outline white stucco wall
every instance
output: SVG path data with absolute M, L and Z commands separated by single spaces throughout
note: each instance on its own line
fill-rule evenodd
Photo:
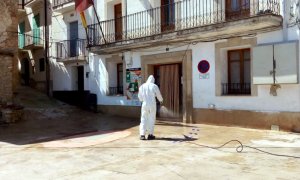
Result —
M 259 85 L 255 86 L 257 92 L 251 96 L 216 96 L 216 85 L 215 81 L 216 77 L 215 66 L 216 59 L 215 54 L 215 42 L 207 42 L 190 45 L 188 49 L 192 50 L 193 98 L 193 108 L 208 108 L 208 104 L 214 104 L 217 109 L 232 110 L 273 111 L 283 111 L 300 112 L 300 84 L 291 84 L 281 85 L 281 89 L 278 90 L 278 96 L 273 96 L 269 95 L 270 85 Z M 126 96 L 108 96 L 108 87 L 115 85 L 114 78 L 116 69 L 111 64 L 107 63 L 106 59 L 112 56 L 102 56 L 94 54 L 89 54 L 89 64 L 85 66 L 85 72 L 89 72 L 89 77 L 85 79 L 85 89 L 89 90 L 93 93 L 97 94 L 99 105 L 116 105 L 135 106 L 140 104 L 136 101 L 127 100 Z M 70 12 L 64 15 L 53 18 L 52 35 L 53 39 L 68 39 L 68 23 L 77 20 L 81 29 L 80 36 L 84 38 L 85 34 L 82 28 L 80 19 L 76 13 L 73 17 Z M 53 67 L 53 78 L 54 82 L 53 86 L 54 90 L 72 90 L 73 76 L 71 67 L 54 62 Z M 299 40 L 299 30 L 296 26 L 288 29 L 261 34 L 257 34 L 257 44 L 275 43 L 293 40 Z M 126 68 L 141 68 L 141 56 L 146 55 L 164 53 L 166 46 L 147 49 L 135 50 L 131 52 L 123 52 L 125 61 L 132 60 L 132 65 Z M 160 6 L 160 2 L 156 1 L 147 1 L 127 0 L 127 13 L 132 14 L 156 6 Z M 109 19 L 112 17 L 112 12 L 108 10 L 113 8 L 113 4 L 120 2 L 118 1 L 105 0 L 96 2 L 96 7 L 99 12 L 100 18 Z M 211 67 L 209 73 L 209 79 L 200 79 L 197 67 L 199 61 L 204 59 L 209 61 Z M 187 49 L 187 45 L 176 45 L 169 46 L 170 50 L 169 52 L 182 51 Z M 91 8 L 87 11 L 90 16 L 87 17 L 89 22 L 95 22 L 95 17 Z M 228 50 L 224 49 L 221 56 L 222 57 L 226 56 Z M 222 74 L 226 74 L 222 78 L 226 80 L 227 67 Z M 285 32 L 287 32 L 287 38 L 283 37 Z M 238 48 L 244 48 L 245 46 L 235 47 Z M 222 65 L 226 66 L 225 61 Z

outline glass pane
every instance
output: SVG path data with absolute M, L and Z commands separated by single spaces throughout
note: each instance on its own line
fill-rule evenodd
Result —
M 118 75 L 119 80 L 118 85 L 120 87 L 124 86 L 123 85 L 123 73 L 121 72 L 119 72 Z
M 240 59 L 240 51 L 234 51 L 230 52 L 229 57 L 231 62 L 232 61 L 239 61 Z
M 246 60 L 250 61 L 250 50 L 244 50 L 243 54 L 244 56 L 244 61 L 248 61 Z
M 231 62 L 230 65 L 230 77 L 231 83 L 240 83 L 240 63 L 238 62 Z
M 244 64 L 244 83 L 250 83 L 251 82 L 251 78 L 250 65 L 250 61 L 245 61 Z

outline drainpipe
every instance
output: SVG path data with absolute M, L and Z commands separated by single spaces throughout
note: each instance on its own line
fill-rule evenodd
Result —
M 44 56 L 46 64 L 46 91 L 48 96 L 50 96 L 50 66 L 48 56 L 48 50 L 49 46 L 48 37 L 49 30 L 48 23 L 48 3 L 47 1 L 49 0 L 44 0 L 44 16 L 45 20 L 44 31 L 45 47 L 45 51 Z
M 283 13 L 284 17 L 283 24 L 283 40 L 284 42 L 288 40 L 288 27 L 290 12 L 291 1 L 289 0 L 285 0 L 281 2 L 283 2 Z

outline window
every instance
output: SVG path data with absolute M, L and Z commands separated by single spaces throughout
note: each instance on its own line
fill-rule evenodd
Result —
M 44 58 L 40 58 L 42 59 L 39 59 L 39 71 L 41 72 L 45 71 L 45 62 Z
M 123 93 L 123 65 L 124 64 L 121 63 L 117 64 L 117 76 L 118 80 L 117 81 L 118 93 L 124 94 Z
M 222 94 L 225 95 L 242 95 L 251 94 L 251 80 L 250 53 L 250 49 L 240 49 L 238 50 L 234 50 L 228 51 L 227 56 L 228 54 L 228 83 L 223 83 L 222 86 Z
M 108 62 L 107 67 L 108 72 L 109 76 L 109 95 L 113 96 L 118 95 L 123 95 L 123 63 L 117 62 Z

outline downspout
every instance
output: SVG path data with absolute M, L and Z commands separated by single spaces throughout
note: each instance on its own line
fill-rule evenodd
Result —
M 281 1 L 283 2 L 283 13 L 284 17 L 283 22 L 283 40 L 285 43 L 288 39 L 288 26 L 289 22 L 290 10 L 290 4 L 291 6 L 290 0 L 285 0 Z
M 44 56 L 46 64 L 46 91 L 48 96 L 50 96 L 50 66 L 48 56 L 49 58 L 48 53 L 49 44 L 48 39 L 48 33 L 49 29 L 48 24 L 48 10 L 47 12 L 48 7 L 48 3 L 47 1 L 49 0 L 44 0 L 44 12 L 45 24 L 44 31 L 45 47 L 45 51 Z

